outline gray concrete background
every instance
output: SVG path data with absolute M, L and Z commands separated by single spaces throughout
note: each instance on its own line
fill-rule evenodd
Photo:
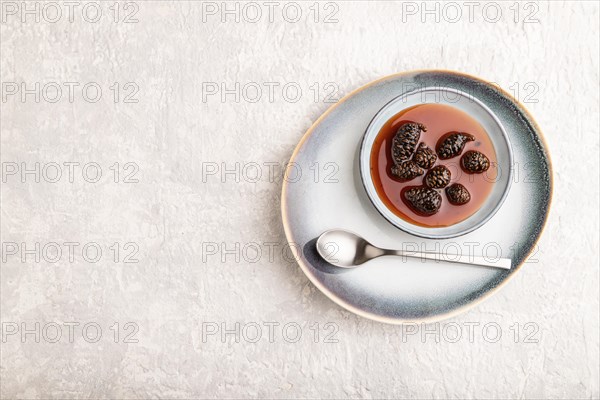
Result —
M 2 1 L 0 78 L 2 82 L 1 125 L 1 319 L 0 396 L 4 398 L 599 398 L 598 161 L 599 8 L 597 2 L 477 2 L 473 3 L 369 2 L 228 3 L 229 15 L 220 1 L 57 3 Z M 383 75 L 421 68 L 453 69 L 494 81 L 520 99 L 536 117 L 550 146 L 555 174 L 555 194 L 548 226 L 531 261 L 499 294 L 459 317 L 433 325 L 396 327 L 368 321 L 340 309 L 311 285 L 288 253 L 280 217 L 281 171 L 304 132 L 336 99 Z M 305 174 L 329 173 L 321 166 Z

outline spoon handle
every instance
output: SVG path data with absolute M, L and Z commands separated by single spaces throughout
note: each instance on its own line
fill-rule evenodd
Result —
M 467 255 L 450 254 L 423 252 L 409 252 L 398 250 L 384 250 L 384 255 L 391 255 L 432 260 L 437 262 L 441 261 L 482 266 L 490 267 L 508 270 L 511 270 L 511 259 L 506 258 L 502 258 L 494 260 L 487 259 L 483 257 Z

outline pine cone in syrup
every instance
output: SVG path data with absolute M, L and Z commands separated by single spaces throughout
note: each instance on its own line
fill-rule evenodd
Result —
M 447 186 L 450 182 L 451 174 L 448 168 L 442 165 L 438 165 L 430 170 L 428 172 L 424 179 L 425 185 L 431 188 L 436 189 L 441 189 Z
M 394 166 L 391 170 L 392 175 L 396 176 L 398 178 L 403 181 L 407 181 L 415 178 L 424 174 L 424 170 L 419 167 L 416 163 L 411 160 L 402 163 Z
M 392 141 L 392 158 L 395 164 L 399 165 L 403 162 L 410 159 L 414 152 L 420 137 L 421 132 L 425 132 L 426 128 L 423 124 L 411 122 L 401 125 Z
M 430 148 L 424 143 L 420 143 L 417 148 L 413 160 L 418 166 L 424 169 L 429 169 L 433 166 L 437 159 L 437 156 L 434 151 Z
M 471 198 L 470 194 L 466 188 L 462 184 L 456 183 L 446 188 L 445 191 L 448 199 L 451 204 L 456 205 L 461 205 L 465 204 L 469 202 Z
M 440 194 L 435 190 L 424 186 L 414 187 L 406 189 L 402 192 L 402 196 L 406 203 L 417 213 L 427 216 L 437 213 L 441 206 L 442 198 Z
M 461 163 L 462 167 L 466 172 L 471 173 L 481 173 L 487 171 L 490 165 L 489 159 L 482 153 L 477 151 L 467 151 L 461 158 Z
M 475 137 L 467 133 L 455 132 L 450 132 L 442 137 L 438 142 L 436 147 L 437 153 L 441 159 L 449 159 L 454 157 L 460 155 L 466 143 L 470 141 L 474 141 Z

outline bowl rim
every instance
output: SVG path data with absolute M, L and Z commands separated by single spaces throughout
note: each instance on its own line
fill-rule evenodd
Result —
M 465 235 L 485 225 L 499 210 L 507 197 L 511 187 L 513 178 L 513 151 L 511 142 L 505 129 L 499 118 L 489 107 L 476 97 L 461 90 L 444 86 L 425 86 L 399 94 L 390 100 L 377 111 L 369 123 L 362 137 L 360 148 L 358 155 L 359 173 L 363 187 L 371 203 L 380 215 L 393 226 L 409 234 L 426 239 L 449 239 Z M 403 98 L 430 90 L 449 92 L 453 92 L 474 102 L 486 112 L 494 121 L 500 129 L 501 135 L 507 145 L 508 153 L 508 172 L 507 183 L 500 198 L 492 210 L 476 224 L 454 233 L 436 233 L 437 228 L 433 227 L 427 232 L 416 231 L 410 228 L 414 226 L 423 227 L 411 223 L 393 214 L 395 218 L 386 215 L 379 207 L 391 211 L 381 200 L 375 188 L 370 171 L 371 146 L 367 146 L 368 133 L 372 130 L 373 124 L 391 105 Z M 398 110 L 395 115 L 415 105 Z M 466 221 L 474 215 L 477 211 L 470 216 L 460 222 Z M 416 105 L 432 103 L 423 102 Z M 368 188 L 369 183 L 373 188 Z

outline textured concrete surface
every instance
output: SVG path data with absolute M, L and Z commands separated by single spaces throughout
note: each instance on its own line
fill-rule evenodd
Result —
M 598 162 L 599 7 L 596 2 L 442 4 L 414 2 L 232 3 L 226 15 L 221 3 L 190 1 L 56 4 L 2 1 L 0 78 L 2 82 L 1 125 L 1 321 L 0 394 L 1 398 L 599 398 Z M 496 296 L 455 319 L 427 326 L 388 326 L 362 319 L 337 307 L 309 283 L 286 250 L 279 206 L 281 171 L 303 133 L 333 100 L 383 75 L 421 67 L 451 69 L 477 75 L 513 92 L 535 114 L 550 146 L 555 173 L 554 203 L 545 233 L 526 268 Z M 324 165 L 302 173 L 326 175 Z

